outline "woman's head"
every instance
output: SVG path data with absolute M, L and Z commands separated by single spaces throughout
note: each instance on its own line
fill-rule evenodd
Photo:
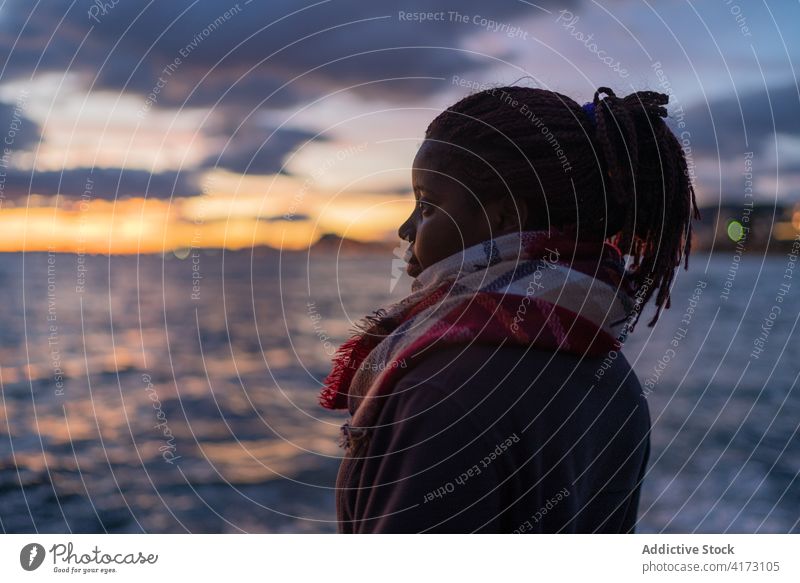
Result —
M 684 155 L 678 141 L 665 123 L 667 95 L 646 91 L 619 98 L 608 88 L 599 88 L 594 97 L 594 120 L 571 98 L 543 89 L 512 86 L 489 89 L 469 95 L 438 115 L 426 130 L 425 139 L 413 163 L 412 180 L 417 206 L 399 231 L 400 237 L 413 242 L 413 257 L 408 270 L 413 277 L 429 265 L 475 243 L 513 231 L 547 229 L 551 227 L 575 226 L 581 239 L 610 239 L 632 258 L 629 276 L 635 291 L 640 291 L 643 306 L 657 289 L 656 305 L 669 307 L 669 287 L 682 255 L 690 252 L 692 210 L 699 217 Z
M 520 231 L 525 221 L 525 206 L 510 196 L 497 196 L 480 199 L 475 189 L 464 183 L 462 174 L 449 159 L 446 145 L 427 138 L 418 151 L 412 166 L 412 185 L 416 200 L 415 210 L 400 230 L 400 236 L 414 242 L 413 255 L 408 267 L 408 272 L 415 277 L 424 267 L 474 244 L 513 230 Z

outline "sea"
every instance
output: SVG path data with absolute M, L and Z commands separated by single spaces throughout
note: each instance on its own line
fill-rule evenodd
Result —
M 48 253 L 0 253 L 0 282 L 4 300 L 0 305 L 0 531 L 12 533 L 162 533 L 201 532 L 323 533 L 336 531 L 333 485 L 342 453 L 336 442 L 347 413 L 320 408 L 317 397 L 335 351 L 361 316 L 408 293 L 411 281 L 393 252 L 281 252 L 260 248 L 236 251 L 184 250 L 164 255 L 116 256 Z M 637 533 L 800 533 L 800 386 L 800 335 L 796 329 L 800 312 L 800 268 L 789 255 L 736 256 L 726 251 L 692 255 L 688 272 L 681 267 L 675 278 L 670 309 L 663 311 L 656 327 L 647 327 L 654 308 L 648 305 L 622 351 L 640 378 L 651 414 L 651 457 L 642 487 Z

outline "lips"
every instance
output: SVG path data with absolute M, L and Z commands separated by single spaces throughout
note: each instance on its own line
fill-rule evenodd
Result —
M 412 246 L 409 246 L 405 254 L 404 259 L 407 263 L 406 272 L 412 277 L 416 277 L 422 270 L 421 266 L 413 253 Z

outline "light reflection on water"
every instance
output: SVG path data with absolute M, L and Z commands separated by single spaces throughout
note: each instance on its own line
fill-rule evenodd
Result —
M 344 413 L 320 409 L 316 397 L 334 349 L 347 335 L 353 321 L 389 300 L 408 292 L 410 282 L 405 274 L 390 294 L 392 255 L 335 256 L 269 255 L 249 252 L 201 255 L 200 298 L 192 299 L 192 261 L 147 256 L 111 258 L 88 256 L 85 291 L 76 294 L 76 257 L 55 255 L 48 296 L 48 254 L 0 255 L 0 273 L 6 292 L 0 350 L 3 399 L 0 403 L 0 527 L 10 532 L 185 532 L 331 532 L 335 530 L 332 488 L 341 453 L 335 441 Z M 691 322 L 648 397 L 653 425 L 651 463 L 640 502 L 640 531 L 785 532 L 798 528 L 800 448 L 796 432 L 800 418 L 795 382 L 800 360 L 798 343 L 789 341 L 800 303 L 794 290 L 769 336 L 767 351 L 758 359 L 749 358 L 752 344 L 772 303 L 785 266 L 783 257 L 743 259 L 729 301 L 719 299 L 730 259 L 712 259 L 696 254 L 690 272 L 679 272 L 671 308 L 654 329 L 646 328 L 647 311 L 624 350 L 644 384 L 671 344 L 698 278 L 708 282 Z M 56 385 L 56 365 L 63 375 L 63 388 Z M 756 291 L 748 301 L 757 275 Z

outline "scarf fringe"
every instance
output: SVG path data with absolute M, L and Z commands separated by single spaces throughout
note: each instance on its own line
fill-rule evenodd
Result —
M 351 336 L 338 348 L 333 357 L 332 370 L 323 381 L 324 387 L 319 394 L 319 404 L 323 407 L 329 409 L 340 409 L 347 407 L 347 395 L 340 392 L 337 387 L 348 386 L 355 372 L 370 352 L 383 338 L 388 331 L 385 330 L 388 317 L 387 309 L 381 307 L 357 321 L 350 329 Z M 377 332 L 384 329 L 382 334 Z
M 319 402 L 322 407 L 330 409 L 340 409 L 347 407 L 347 395 L 338 391 L 337 386 L 348 386 L 358 366 L 374 347 L 364 341 L 370 337 L 355 335 L 342 344 L 337 350 L 333 358 L 333 368 L 323 382 L 325 386 L 320 393 Z M 356 366 L 352 366 L 353 362 L 358 363 Z

